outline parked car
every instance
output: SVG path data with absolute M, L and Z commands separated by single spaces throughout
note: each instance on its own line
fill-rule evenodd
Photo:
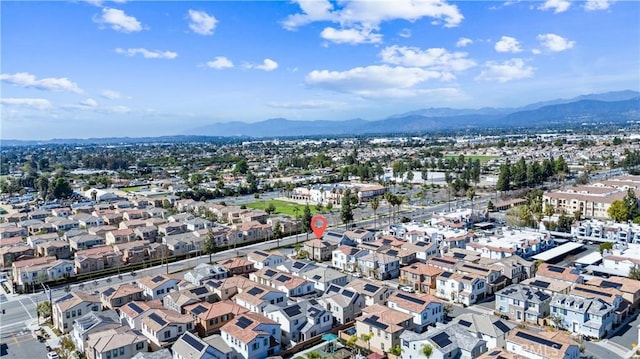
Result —
M 413 288 L 409 286 L 404 286 L 400 287 L 400 290 L 408 293 L 413 293 L 415 292 Z
M 353 277 L 358 278 L 362 278 L 362 274 L 358 272 L 354 272 L 352 275 Z
M 47 353 L 47 358 L 50 359 L 59 359 L 59 358 L 58 354 L 54 351 L 51 351 Z

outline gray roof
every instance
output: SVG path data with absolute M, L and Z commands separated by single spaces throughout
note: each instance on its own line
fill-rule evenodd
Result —
M 209 345 L 203 341 L 198 336 L 187 331 L 172 345 L 171 350 L 179 355 L 184 358 L 196 359 L 204 357 Z M 199 345 L 200 350 L 191 344 Z
M 449 353 L 454 351 L 459 348 L 468 352 L 473 352 L 473 349 L 482 344 L 487 344 L 484 340 L 478 338 L 475 334 L 471 332 L 465 327 L 452 322 L 445 325 L 437 325 L 436 329 L 419 334 L 408 330 L 406 330 L 401 334 L 400 338 L 409 342 L 416 341 L 424 341 L 426 340 L 437 345 L 433 345 L 434 348 L 443 353 Z M 448 339 L 450 343 L 444 346 L 440 346 L 436 343 L 443 343 L 439 340 L 433 341 L 437 337 Z
M 587 313 L 599 316 L 602 316 L 607 313 L 613 311 L 614 307 L 610 304 L 599 298 L 584 298 L 561 294 L 556 294 L 553 298 L 551 305 L 553 307 L 561 308 L 582 313 Z
M 81 334 L 83 334 L 96 329 L 103 330 L 105 326 L 113 327 L 117 327 L 121 325 L 118 313 L 114 310 L 108 310 L 101 312 L 94 312 L 92 311 L 79 318 L 74 321 L 74 327 L 80 327 Z
M 518 284 L 514 284 L 507 287 L 496 293 L 496 295 L 499 295 L 518 300 L 534 303 L 541 303 L 547 301 L 551 298 L 548 294 L 535 287 Z
M 140 352 L 135 355 L 130 359 L 173 359 L 173 357 L 169 349 L 165 348 L 154 352 Z
M 456 317 L 453 322 L 465 327 L 470 332 L 483 334 L 495 338 L 508 332 L 515 327 L 515 324 L 501 319 L 496 319 L 496 317 L 471 313 L 466 313 Z

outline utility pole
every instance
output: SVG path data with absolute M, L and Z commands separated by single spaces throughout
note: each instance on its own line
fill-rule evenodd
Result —
M 45 293 L 46 294 L 48 290 L 48 298 L 49 304 L 51 308 L 50 313 L 50 319 L 53 324 L 53 312 L 52 295 L 50 287 L 47 286 L 43 283 L 41 283 L 42 286 Z M 38 324 L 40 324 L 39 321 L 39 314 L 38 317 Z

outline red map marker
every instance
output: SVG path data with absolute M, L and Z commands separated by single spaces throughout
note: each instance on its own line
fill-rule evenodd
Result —
M 313 232 L 317 239 L 321 239 L 326 229 L 328 224 L 327 220 L 324 216 L 320 215 L 316 215 L 312 217 L 311 222 L 311 228 Z

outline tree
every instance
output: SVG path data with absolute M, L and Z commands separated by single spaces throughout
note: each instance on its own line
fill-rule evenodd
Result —
M 626 221 L 629 215 L 628 210 L 624 202 L 620 200 L 617 200 L 612 203 L 607 212 L 610 218 L 618 222 L 622 222 Z
M 314 351 L 310 351 L 312 352 L 307 352 L 305 355 L 307 359 L 317 359 L 321 358 L 321 356 L 318 352 Z
M 604 242 L 599 245 L 599 250 L 601 254 L 605 251 L 603 250 L 608 250 L 610 251 L 613 247 L 613 242 Z
M 422 346 L 422 354 L 428 358 L 433 354 L 433 348 L 430 344 L 426 344 Z
M 346 342 L 346 345 L 350 347 L 354 347 L 357 342 L 358 338 L 357 335 L 353 334 Z
M 628 277 L 631 279 L 638 280 L 640 281 L 640 266 L 636 265 L 634 265 L 634 266 L 630 268 Z
M 490 199 L 487 204 L 487 209 L 488 211 L 492 211 L 495 210 L 495 206 L 493 202 Z
M 377 210 L 379 207 L 379 199 L 376 197 L 375 197 L 371 200 L 370 205 L 372 210 L 374 214 L 374 228 L 378 227 L 377 226 L 377 222 L 376 224 L 377 218 Z
M 269 203 L 264 209 L 267 214 L 270 215 L 276 211 L 276 208 L 274 204 L 273 203 Z
M 400 356 L 401 355 L 403 350 L 400 345 L 395 345 L 397 346 L 392 347 L 389 352 L 393 355 L 398 356 Z
M 69 183 L 63 178 L 60 177 L 55 180 L 53 190 L 53 196 L 56 198 L 66 198 L 70 197 L 73 193 L 73 191 Z
M 371 332 L 367 334 L 361 334 L 361 338 L 363 341 L 367 343 L 367 349 L 370 350 L 370 341 L 373 337 L 373 333 Z
M 304 207 L 303 211 L 303 215 L 302 219 L 303 229 L 306 233 L 306 237 L 308 241 L 309 238 L 309 234 L 312 230 L 312 226 L 311 221 L 313 217 L 310 208 L 308 204 Z
M 623 199 L 625 206 L 627 210 L 627 220 L 632 219 L 633 219 L 638 216 L 639 212 L 638 207 L 638 202 L 637 198 L 633 189 L 629 188 L 627 191 L 627 193 Z
M 73 359 L 75 355 L 76 348 L 74 342 L 70 339 L 69 335 L 66 335 L 61 338 L 60 343 L 60 347 L 58 350 L 58 354 L 60 359 Z
M 237 174 L 246 174 L 248 171 L 248 165 L 246 160 L 244 159 L 242 159 L 235 163 L 234 167 L 233 172 Z
M 341 219 L 346 226 L 353 221 L 354 217 L 353 212 L 352 197 L 351 192 L 348 188 L 344 193 L 343 197 L 341 201 L 341 211 L 340 215 Z
M 510 190 L 511 172 L 510 163 L 508 159 L 505 164 L 500 167 L 500 170 L 498 178 L 496 185 L 496 190 L 501 191 L 506 191 Z
M 36 310 L 39 317 L 45 318 L 49 318 L 51 316 L 52 312 L 52 307 L 50 302 L 48 301 L 44 301 L 46 302 L 39 303 L 37 306 Z
M 215 236 L 211 228 L 209 228 L 207 232 L 207 236 L 204 238 L 203 249 L 205 253 L 209 255 L 209 263 L 212 263 L 212 255 L 215 251 L 217 247 L 217 243 L 215 237 Z

